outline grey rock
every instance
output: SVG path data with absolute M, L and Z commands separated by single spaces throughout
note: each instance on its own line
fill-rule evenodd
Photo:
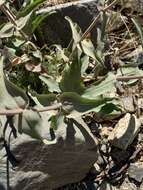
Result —
M 113 186 L 109 183 L 105 181 L 103 181 L 101 185 L 97 190 L 117 190 L 117 188 Z
M 102 149 L 100 150 L 104 153 L 107 153 L 107 148 L 105 144 L 103 144 L 100 149 Z
M 86 182 L 86 188 L 83 190 L 97 190 L 97 189 L 99 185 L 93 181 L 90 181 Z
M 125 96 L 121 98 L 124 108 L 127 112 L 131 112 L 130 113 L 135 111 L 134 101 L 133 100 L 133 96 L 129 95 L 131 96 Z
M 113 149 L 112 147 L 111 155 L 113 160 L 114 160 L 119 163 L 120 163 L 128 159 L 130 155 L 130 152 L 126 150 L 122 150 L 118 148 L 114 147 Z
M 137 188 L 135 184 L 130 182 L 127 178 L 126 178 L 118 190 L 137 190 Z
M 36 140 L 25 134 L 18 134 L 17 138 L 11 140 L 11 150 L 14 155 L 19 162 L 18 166 L 13 169 L 10 164 L 10 185 L 13 190 L 49 190 L 60 187 L 67 184 L 72 183 L 78 182 L 84 178 L 96 161 L 98 156 L 97 149 L 97 142 L 86 125 L 83 121 L 78 119 L 73 125 L 67 125 L 64 123 L 58 127 L 58 128 L 55 132 L 56 139 L 51 142 L 45 144 L 40 141 Z M 3 148 L 0 152 L 0 185 L 4 188 L 6 185 L 6 162 L 5 151 Z M 44 132 L 46 134 L 49 129 L 48 125 Z
M 98 13 L 97 4 L 99 0 L 83 0 L 79 1 L 73 2 L 62 4 L 64 5 L 57 5 L 52 7 L 42 8 L 38 11 L 38 15 L 39 14 L 45 13 L 51 11 L 56 11 L 56 13 L 49 16 L 45 19 L 41 26 L 42 33 L 42 37 L 40 37 L 39 41 L 43 43 L 45 42 L 49 45 L 54 44 L 61 44 L 64 48 L 65 46 L 66 48 L 70 41 L 72 36 L 71 34 L 71 30 L 69 24 L 65 19 L 65 15 L 69 17 L 80 26 L 83 32 L 84 32 L 91 23 Z M 91 33 L 91 40 L 92 38 L 94 44 L 96 44 L 96 38 L 97 26 L 99 26 L 99 22 L 93 29 Z
M 132 163 L 129 168 L 128 170 L 128 174 L 130 178 L 132 178 L 138 182 L 142 182 L 143 178 L 143 163 L 141 162 L 135 162 L 137 163 Z
M 112 145 L 119 148 L 123 150 L 126 150 L 128 146 L 132 143 L 136 136 L 140 128 L 141 124 L 139 119 L 133 114 L 131 114 L 127 113 L 124 117 L 120 119 L 118 123 L 116 125 L 109 137 L 108 138 L 110 142 L 111 140 Z
M 143 190 L 143 182 L 140 186 L 140 189 L 138 190 Z

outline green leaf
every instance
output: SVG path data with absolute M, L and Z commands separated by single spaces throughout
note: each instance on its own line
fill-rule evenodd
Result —
M 45 0 L 36 0 L 31 3 L 27 5 L 19 11 L 17 16 L 19 17 L 17 18 L 23 17 L 30 13 L 31 11 L 35 11 Z
M 25 43 L 25 40 L 21 39 L 15 38 L 13 42 L 12 42 L 15 47 L 17 48 L 21 46 Z
M 114 74 L 110 72 L 104 77 L 106 78 L 104 78 L 96 83 L 90 87 L 86 89 L 82 95 L 83 98 L 95 99 L 96 97 L 100 95 L 104 95 L 107 92 L 114 91 L 115 89 L 115 83 L 116 79 Z
M 26 34 L 28 29 L 29 31 L 30 25 L 30 21 L 32 18 L 32 12 L 30 12 L 30 13 L 23 17 L 21 17 L 17 20 L 14 22 L 16 22 L 16 26 L 9 22 L 5 24 L 4 25 L 0 30 L 0 38 L 5 38 L 12 37 L 14 34 L 14 29 L 21 30 L 23 30 Z
M 31 19 L 32 15 L 33 12 L 31 12 L 25 16 L 21 17 L 17 20 L 16 19 L 17 29 L 20 30 L 22 30 L 28 23 L 28 28 L 29 26 L 29 20 Z
M 26 96 L 20 89 L 10 82 L 4 77 L 3 69 L 3 65 L 4 59 L 1 55 L 0 60 L 0 80 L 1 78 L 0 83 L 0 106 L 4 108 L 10 109 L 19 108 L 17 107 L 22 107 L 22 108 L 26 106 L 28 102 L 28 100 Z
M 72 36 L 75 44 L 76 44 L 80 41 L 82 33 L 80 28 L 75 22 L 74 24 L 70 18 L 66 16 L 65 19 L 69 22 L 72 32 Z
M 12 37 L 14 33 L 14 25 L 11 23 L 9 22 L 5 24 L 4 25 L 0 30 L 0 37 L 1 39 L 4 38 Z
M 99 55 L 97 51 L 96 53 L 97 49 L 96 51 L 95 48 L 92 43 L 90 39 L 85 39 L 80 43 L 81 47 L 81 48 L 85 54 L 86 55 L 90 57 L 95 60 L 97 60 L 95 61 L 99 64 L 102 64 L 103 66 L 103 62 L 104 63 L 102 59 Z
M 87 39 L 84 39 L 81 43 L 82 48 L 84 53 L 90 57 L 94 59 L 96 59 L 95 52 L 95 48 L 92 43 L 91 40 Z
M 63 108 L 67 113 L 71 117 L 76 117 L 78 115 L 82 115 L 86 113 L 92 112 L 93 111 L 98 113 L 101 109 L 104 106 L 108 103 L 113 103 L 111 102 L 115 99 L 113 98 L 109 98 L 101 96 L 95 97 L 97 98 L 93 100 L 81 97 L 81 96 L 76 93 L 70 92 L 66 92 L 59 96 L 60 101 L 62 102 L 64 107 Z M 116 105 L 115 108 L 119 110 L 119 109 Z
M 17 115 L 14 119 L 14 121 L 15 125 L 19 127 L 18 128 L 19 133 L 23 133 L 26 134 L 35 139 L 43 141 L 43 139 L 48 139 L 50 124 L 48 121 L 47 112 L 46 114 L 47 120 L 45 117 L 45 113 L 42 113 L 40 114 L 34 111 L 30 110 L 25 110 L 22 115 L 21 118 L 20 123 Z
M 69 17 L 65 17 L 68 22 L 69 22 L 72 32 L 72 37 L 74 41 L 73 48 L 77 46 L 77 48 L 78 48 L 80 52 L 84 52 L 85 54 L 86 55 L 92 58 L 98 62 L 98 64 L 102 64 L 103 66 L 103 61 L 99 55 L 97 54 L 94 46 L 91 40 L 89 39 L 85 39 L 80 42 L 82 36 L 82 32 L 80 28 L 76 23 L 72 22 L 72 21 Z
M 41 107 L 42 105 L 42 107 L 45 106 L 50 106 L 52 102 L 53 103 L 56 99 L 56 95 L 51 93 L 49 94 L 38 94 L 35 92 L 29 93 L 31 92 L 28 93 L 29 95 L 35 103 L 36 105 Z
M 106 32 L 107 23 L 108 19 L 108 14 L 107 16 L 106 11 L 104 11 L 102 12 L 101 13 L 102 20 L 101 25 L 101 41 L 104 41 L 105 40 Z
M 133 75 L 142 75 L 143 73 L 142 69 L 141 71 L 137 66 L 130 66 L 127 65 L 123 66 L 119 69 L 117 71 L 117 77 L 119 74 L 119 76 L 123 75 L 127 76 L 128 74 L 128 76 Z
M 75 56 L 73 61 L 72 61 L 71 65 L 66 65 L 65 69 L 62 76 L 62 81 L 61 79 L 59 86 L 60 84 L 60 88 L 62 92 L 76 92 L 80 94 L 83 92 L 84 88 L 83 84 L 81 80 L 81 62 L 79 61 L 77 56 Z
M 48 78 L 44 76 L 39 76 L 39 77 L 48 87 L 48 91 L 51 92 L 61 92 L 61 90 L 60 90 L 58 82 L 56 82 L 56 80 L 49 78 Z
M 143 76 L 143 71 L 137 67 L 135 66 L 125 66 L 127 65 L 124 66 L 119 69 L 118 68 L 117 75 L 118 76 L 123 76 L 121 75 L 130 76 L 135 76 L 133 75 L 139 76 Z M 126 82 L 128 85 L 133 85 L 139 80 L 137 79 L 133 79 Z
M 52 11 L 41 15 L 35 15 L 37 16 L 33 19 L 32 24 L 32 33 L 34 33 L 34 31 L 38 28 L 36 27 L 40 27 L 38 26 L 42 23 L 40 22 L 44 22 L 42 21 L 44 20 L 49 16 L 52 14 L 56 13 L 56 11 Z
M 22 108 L 26 108 L 29 104 L 29 100 L 27 96 L 23 90 L 11 82 L 5 78 L 4 78 L 7 91 L 9 92 L 16 102 L 18 106 Z
M 106 104 L 102 106 L 100 106 L 100 110 L 97 114 L 96 112 L 95 120 L 99 122 L 105 120 L 103 121 L 108 120 L 108 121 L 116 118 L 117 118 L 123 114 L 124 112 L 124 111 L 121 107 L 118 101 L 117 100 L 113 100 L 113 101 L 108 103 L 108 101 Z

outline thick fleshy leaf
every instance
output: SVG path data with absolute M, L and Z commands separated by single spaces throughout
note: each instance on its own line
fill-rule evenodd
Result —
M 113 103 L 115 99 L 113 98 L 109 98 L 101 96 L 95 97 L 97 98 L 93 100 L 81 97 L 81 96 L 76 93 L 72 93 L 68 92 L 66 93 L 64 93 L 59 97 L 60 99 L 63 104 L 63 108 L 67 113 L 69 117 L 77 117 L 77 115 L 84 115 L 85 113 L 94 112 L 98 113 L 99 112 L 109 103 L 111 104 L 109 105 L 113 105 L 112 108 L 112 110 L 110 110 L 110 114 L 111 113 L 114 111 L 120 112 L 121 114 L 121 110 L 120 108 L 117 104 L 118 102 Z M 105 115 L 107 111 L 107 114 L 109 114 L 109 110 L 105 111 L 107 110 L 103 109 L 105 110 L 103 114 Z M 101 113 L 102 115 L 102 112 Z
M 106 35 L 106 31 L 107 27 L 108 19 L 109 18 L 106 12 L 107 11 L 104 11 L 102 12 L 101 13 L 102 20 L 101 25 L 101 41 L 104 41 Z
M 14 30 L 14 25 L 11 23 L 9 22 L 5 24 L 4 25 L 0 30 L 0 38 L 7 38 L 13 36 Z
M 119 69 L 118 68 L 117 75 L 118 76 L 124 75 L 126 76 L 129 75 L 127 76 L 134 75 L 142 75 L 143 73 L 143 71 L 138 68 L 139 67 L 134 66 L 130 66 L 126 65 L 127 66 L 124 66 Z
M 46 0 L 36 0 L 34 1 L 30 1 L 30 3 L 26 5 L 27 6 L 20 8 L 22 9 L 18 12 L 18 16 L 19 18 L 22 17 L 26 16 L 28 14 L 32 11 L 33 11 L 38 8 L 38 6 L 44 2 Z
M 3 64 L 4 58 L 2 57 L 0 57 L 0 79 L 1 77 L 0 84 L 0 106 L 3 107 L 10 109 L 18 107 L 17 103 L 16 102 L 12 96 L 8 93 L 5 83 L 3 69 Z
M 98 64 L 103 64 L 103 61 L 96 51 L 94 46 L 91 40 L 89 39 L 83 39 L 81 42 L 79 41 L 81 40 L 82 34 L 82 32 L 80 28 L 76 23 L 72 22 L 72 21 L 69 17 L 65 17 L 68 22 L 69 22 L 72 32 L 72 37 L 74 41 L 73 48 L 77 47 L 81 52 L 84 52 L 84 54 L 92 58 L 97 61 Z M 81 43 L 79 45 L 79 42 Z
M 137 67 L 131 66 L 128 66 L 124 67 L 120 67 L 122 68 L 118 69 L 117 74 L 117 76 L 123 76 L 121 75 L 130 76 L 135 76 L 133 75 L 139 76 L 143 76 L 143 71 Z M 138 80 L 139 79 L 131 79 L 133 80 L 126 81 L 128 85 L 132 85 L 136 83 Z
M 115 119 L 122 115 L 123 113 L 124 115 L 124 110 L 121 106 L 119 101 L 118 100 L 114 100 L 112 101 L 108 103 L 108 102 L 104 105 L 103 106 L 99 106 L 98 109 L 100 109 L 99 112 L 96 112 L 94 119 L 99 122 L 102 121 Z
M 103 66 L 103 61 L 99 54 L 98 53 L 96 49 L 95 51 L 95 48 L 90 39 L 84 39 L 81 43 L 82 50 L 85 54 L 86 55 L 90 57 L 95 60 L 97 60 L 95 61 L 99 64 L 102 64 Z
M 72 37 L 74 41 L 74 43 L 78 43 L 80 41 L 82 33 L 80 28 L 77 24 L 72 22 L 72 21 L 69 17 L 65 17 L 65 19 L 69 22 L 72 32 Z
M 106 78 L 104 78 L 96 83 L 90 87 L 86 89 L 82 95 L 83 98 L 94 99 L 98 96 L 100 95 L 104 95 L 107 92 L 115 91 L 115 84 L 116 78 L 114 74 L 110 72 L 104 77 Z
M 83 92 L 84 88 L 84 86 L 81 80 L 81 61 L 80 63 L 77 56 L 75 56 L 74 59 L 70 65 L 66 65 L 65 71 L 63 72 L 62 81 L 61 79 L 59 86 L 60 84 L 60 88 L 62 92 L 76 92 L 80 94 Z
M 40 113 L 40 114 L 34 111 L 30 110 L 25 110 L 22 115 L 23 116 L 15 116 L 14 121 L 15 125 L 18 126 L 18 132 L 20 133 L 24 133 L 35 139 L 37 139 L 43 141 L 43 139 L 50 139 L 49 133 L 50 123 L 49 121 L 48 123 L 48 117 L 46 112 L 46 116 L 45 118 L 45 113 Z M 18 118 L 21 117 L 21 119 Z
M 30 19 L 31 18 L 32 12 L 30 12 L 30 13 L 23 17 L 21 17 L 17 20 L 16 21 L 18 31 L 19 30 L 23 29 L 26 25 Z
M 13 84 L 7 80 L 4 76 L 3 69 L 3 65 L 4 59 L 1 55 L 0 60 L 0 79 L 1 77 L 0 84 L 0 103 L 1 107 L 4 107 L 8 109 L 14 109 L 12 108 L 22 107 L 22 108 L 26 106 L 28 103 L 28 99 L 22 90 L 21 90 Z
M 41 107 L 42 105 L 42 107 L 45 106 L 50 106 L 52 102 L 53 103 L 56 99 L 56 95 L 51 93 L 49 94 L 38 94 L 34 92 L 30 93 L 31 92 L 28 93 L 29 95 L 35 103 L 36 105 Z
M 29 24 L 30 24 L 29 22 L 31 18 L 32 12 L 30 13 L 24 17 L 20 17 L 19 19 L 14 22 L 16 22 L 16 26 L 9 22 L 3 26 L 0 30 L 0 38 L 5 38 L 12 37 L 14 33 L 14 31 L 15 29 L 20 30 L 24 30 L 24 32 L 27 32 L 27 29 L 29 32 Z M 25 26 L 28 25 L 27 27 Z
M 29 104 L 29 100 L 27 96 L 22 89 L 17 86 L 5 78 L 5 83 L 7 90 L 14 99 L 18 105 L 19 107 L 24 108 L 28 106 Z
M 38 28 L 42 21 L 43 21 L 49 16 L 52 14 L 57 13 L 54 11 L 50 11 L 52 12 L 44 13 L 46 14 L 36 15 L 37 16 L 33 19 L 32 24 L 32 34 L 37 28 L 37 26 Z
M 94 59 L 96 59 L 95 52 L 95 48 L 92 43 L 90 39 L 84 39 L 81 43 L 82 48 L 84 53 L 90 57 Z
M 61 92 L 61 90 L 60 90 L 58 82 L 56 82 L 56 80 L 49 78 L 48 78 L 44 76 L 39 76 L 39 77 L 48 87 L 48 91 L 51 92 Z

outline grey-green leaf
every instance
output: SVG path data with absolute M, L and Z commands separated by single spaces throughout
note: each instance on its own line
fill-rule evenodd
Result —
M 17 87 L 12 83 L 9 81 L 4 77 L 3 68 L 4 57 L 1 56 L 0 59 L 0 80 L 1 78 L 0 83 L 0 103 L 1 107 L 3 107 L 9 109 L 13 109 L 19 107 L 25 108 L 28 104 L 28 99 L 27 97 L 21 89 Z
M 93 100 L 81 97 L 81 96 L 76 93 L 69 92 L 65 92 L 67 93 L 64 93 L 59 97 L 60 99 L 63 104 L 63 109 L 65 109 L 65 110 L 70 117 L 77 117 L 77 115 L 84 115 L 86 113 L 92 112 L 96 112 L 96 113 L 100 112 L 103 107 L 107 105 L 107 103 L 113 104 L 115 106 L 112 106 L 112 110 L 110 110 L 110 112 L 114 112 L 112 111 L 116 110 L 121 112 L 120 108 L 115 104 L 113 102 L 114 98 L 109 98 L 101 96 L 95 97 L 97 98 Z M 109 114 L 109 110 L 105 111 L 104 111 L 105 113 L 102 114 L 106 114 L 106 112 Z
M 0 38 L 7 38 L 13 36 L 14 30 L 14 25 L 11 23 L 9 22 L 5 24 L 0 30 Z
M 78 56 L 75 56 L 74 59 L 70 65 L 66 65 L 66 67 L 63 73 L 62 80 L 60 82 L 60 88 L 62 92 L 76 92 L 80 94 L 84 91 L 84 87 L 83 83 L 81 79 L 81 63 L 78 59 Z
M 44 20 L 49 16 L 52 14 L 56 13 L 56 11 L 52 11 L 44 14 L 36 15 L 37 16 L 33 19 L 32 24 L 32 33 L 38 28 L 36 27 L 40 27 L 39 26 L 43 20 Z
M 82 33 L 80 28 L 77 24 L 72 22 L 72 20 L 68 17 L 66 15 L 65 19 L 69 22 L 72 32 L 72 37 L 74 40 L 74 42 L 75 44 L 79 42 L 81 38 Z
M 48 87 L 48 91 L 51 92 L 61 92 L 61 90 L 60 90 L 58 82 L 56 82 L 56 80 L 49 78 L 48 78 L 44 76 L 39 76 L 39 77 Z
M 83 98 L 95 99 L 96 97 L 100 95 L 104 95 L 107 91 L 108 92 L 115 90 L 115 84 L 116 78 L 114 74 L 110 72 L 105 76 L 106 77 L 96 83 L 90 87 L 86 89 L 82 95 Z

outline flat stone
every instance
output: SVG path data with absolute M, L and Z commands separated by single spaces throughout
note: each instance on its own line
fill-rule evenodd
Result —
M 127 178 L 126 178 L 118 190 L 137 190 L 137 188 L 135 184 L 130 182 Z
M 117 190 L 117 188 L 108 183 L 109 182 L 103 181 L 99 189 L 97 190 Z
M 130 157 L 130 152 L 126 150 L 122 150 L 118 148 L 114 147 L 113 149 L 112 147 L 111 155 L 113 160 L 119 163 L 120 163 L 126 160 Z
M 136 136 L 140 128 L 141 124 L 139 119 L 133 114 L 131 114 L 127 113 L 124 117 L 120 119 L 118 123 L 117 123 L 115 127 L 108 138 L 112 145 L 121 149 L 126 150 L 128 146 L 132 143 Z
M 141 183 L 143 179 L 143 162 L 135 162 L 137 163 L 132 163 L 129 168 L 128 171 L 128 173 L 129 177 L 135 180 L 136 180 L 136 181 Z
M 121 98 L 124 108 L 127 112 L 131 112 L 130 113 L 135 111 L 134 103 L 133 98 L 133 96 L 125 96 Z
M 72 2 L 54 6 L 50 7 L 42 8 L 38 11 L 38 14 L 41 14 L 46 13 L 50 11 L 56 11 L 56 13 L 49 16 L 44 20 L 41 26 L 42 36 L 43 37 L 40 37 L 39 41 L 43 43 L 47 43 L 48 45 L 55 44 L 60 44 L 64 47 L 67 47 L 72 37 L 71 29 L 70 28 L 69 24 L 66 19 L 65 21 L 65 16 L 67 16 L 71 18 L 73 22 L 75 22 L 80 26 L 82 31 L 84 32 L 91 23 L 95 17 L 96 17 L 99 12 L 97 8 L 97 4 L 99 0 L 82 0 L 80 1 Z M 96 44 L 96 38 L 97 26 L 99 26 L 99 22 L 93 29 L 91 33 L 91 40 L 92 38 L 94 44 Z
M 139 190 L 143 190 L 143 181 L 142 183 Z
M 45 144 L 40 141 L 36 140 L 25 134 L 18 134 L 18 137 L 15 139 L 11 138 L 11 150 L 12 152 L 19 162 L 19 164 L 13 170 L 10 164 L 10 182 L 11 190 L 51 190 L 55 188 L 61 187 L 67 184 L 74 183 L 81 181 L 85 177 L 92 167 L 96 161 L 98 157 L 97 148 L 97 141 L 90 132 L 90 131 L 86 124 L 80 119 L 78 119 L 77 122 L 72 124 L 62 123 L 55 132 L 55 139 L 49 143 Z M 6 190 L 6 162 L 5 151 L 3 148 L 0 152 L 0 183 L 1 187 Z M 42 132 L 46 134 L 50 133 L 49 127 L 50 126 L 46 125 Z

